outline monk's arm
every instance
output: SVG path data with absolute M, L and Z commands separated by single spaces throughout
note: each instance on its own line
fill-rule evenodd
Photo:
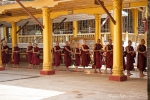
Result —
M 94 47 L 93 51 L 95 52 L 99 51 L 94 49 L 96 49 L 96 45 L 94 45 Z
M 140 53 L 145 53 L 145 51 L 143 52 L 139 51 L 140 45 L 137 47 L 137 52 Z
M 112 52 L 114 50 L 109 50 L 107 45 L 106 48 L 106 52 Z
M 80 54 L 80 50 L 79 53 L 77 53 L 76 48 L 75 50 L 75 54 L 76 54 Z
M 68 52 L 72 52 L 73 51 L 69 50 L 65 47 L 65 48 Z
M 26 52 L 30 52 L 28 50 L 28 48 L 27 46 Z
M 85 51 L 89 51 L 89 49 L 84 49 L 82 45 L 82 50 Z
M 126 51 L 127 49 L 127 53 L 133 53 L 135 51 L 129 51 L 129 48 L 127 46 Z

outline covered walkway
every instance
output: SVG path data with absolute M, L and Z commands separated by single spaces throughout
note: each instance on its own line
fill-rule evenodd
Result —
M 63 71 L 63 65 L 61 68 L 62 71 L 56 71 L 55 75 L 48 76 L 44 76 L 39 74 L 39 69 L 26 69 L 25 66 L 27 66 L 26 63 L 21 63 L 21 68 L 13 69 L 15 68 L 6 68 L 6 70 L 0 72 L 0 87 L 2 91 L 0 93 L 0 100 L 12 100 L 68 100 L 69 98 L 72 100 L 147 100 L 147 85 L 146 87 L 147 81 L 147 77 L 141 78 L 138 77 L 138 71 L 132 71 L 133 75 L 130 77 L 128 77 L 128 81 L 122 82 L 109 81 L 108 78 L 109 74 L 98 74 L 100 73 L 95 74 L 93 73 L 93 69 L 87 68 L 89 69 L 85 69 L 92 72 L 89 74 L 84 73 L 86 72 L 81 72 Z M 71 71 L 74 68 L 70 68 Z

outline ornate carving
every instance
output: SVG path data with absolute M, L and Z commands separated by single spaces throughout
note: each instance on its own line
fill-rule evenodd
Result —
M 114 11 L 116 9 L 122 9 L 122 0 L 112 0 L 113 2 L 113 7 Z
M 50 9 L 48 8 L 42 8 L 43 14 L 43 16 L 49 17 L 50 15 Z
M 123 66 L 118 66 L 120 67 L 116 66 L 113 66 L 113 70 L 111 71 L 113 71 L 113 75 L 116 76 L 117 76 L 120 75 L 118 76 L 124 75 L 123 72 Z

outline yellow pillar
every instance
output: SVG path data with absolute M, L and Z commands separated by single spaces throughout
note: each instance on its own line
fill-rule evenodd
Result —
M 101 15 L 97 14 L 95 16 L 95 42 L 97 42 L 97 39 L 101 39 Z
M 78 21 L 73 21 L 73 29 L 74 27 L 73 32 L 73 37 L 77 37 L 78 31 Z
M 1 51 L 2 53 L 1 49 L 0 50 L 0 71 L 5 70 L 5 67 L 3 67 L 2 60 L 2 55 Z M 3 33 L 0 33 L 0 40 L 1 38 L 1 34 Z M 2 47 L 1 46 L 0 44 L 0 48 Z M 1 44 L 1 40 L 0 43 Z
M 17 33 L 16 35 L 17 29 L 16 22 L 12 22 L 11 25 L 12 23 L 12 32 L 11 30 L 12 34 L 11 32 L 12 42 L 12 62 L 13 60 L 13 55 L 14 47 L 17 42 Z
M 132 9 L 133 17 L 133 27 L 135 36 L 138 36 L 138 28 L 137 30 L 138 26 L 138 9 L 136 8 L 134 9 Z
M 19 38 L 20 32 L 18 32 L 17 35 L 17 43 L 19 43 Z M 20 28 L 20 26 L 17 26 L 17 32 Z
M 4 37 L 6 41 L 7 35 L 6 27 L 3 27 Z
M 52 53 L 50 51 L 52 48 L 52 21 L 50 19 L 50 9 L 48 8 L 42 8 L 43 16 L 43 23 L 44 27 L 43 32 L 43 45 L 44 43 L 43 48 L 43 68 L 40 72 L 40 74 L 45 75 L 55 74 L 55 71 L 52 70 L 52 60 L 51 56 L 52 58 Z
M 114 25 L 112 21 L 110 21 L 110 31 L 112 42 L 114 38 Z
M 114 18 L 114 19 L 116 22 L 116 24 L 114 26 L 114 38 L 113 53 L 113 73 L 109 78 L 109 80 L 119 81 L 123 81 L 127 80 L 127 76 L 124 75 L 123 70 L 123 58 L 122 43 L 122 0 L 112 0 L 113 2 Z

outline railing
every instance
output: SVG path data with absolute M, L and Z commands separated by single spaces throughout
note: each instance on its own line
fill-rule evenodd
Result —
M 20 43 L 27 43 L 32 42 L 43 43 L 43 38 L 40 34 L 39 36 L 33 35 L 27 35 L 25 36 L 19 36 L 18 41 Z M 69 39 L 73 37 L 73 34 L 54 34 L 53 37 L 53 43 L 57 41 L 61 42 L 59 43 L 64 43 L 65 41 L 69 41 Z M 143 35 L 134 36 L 136 35 L 132 33 L 123 33 L 122 35 L 122 39 L 123 41 L 130 40 L 134 42 L 140 42 L 141 38 Z M 83 34 L 77 34 L 77 37 L 86 38 L 93 38 L 95 37 L 95 33 L 83 33 L 85 34 L 81 33 Z M 106 41 L 109 39 L 112 39 L 112 37 L 110 33 L 101 33 L 101 37 L 103 37 L 103 40 Z

